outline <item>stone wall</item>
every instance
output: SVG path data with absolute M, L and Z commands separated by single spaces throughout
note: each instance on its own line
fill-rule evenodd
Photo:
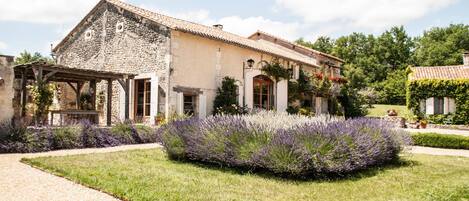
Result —
M 166 70 L 169 66 L 170 42 L 170 30 L 166 27 L 159 25 L 109 4 L 103 4 L 93 15 L 89 16 L 84 25 L 66 42 L 60 47 L 56 51 L 58 63 L 72 67 L 130 73 L 136 74 L 155 73 L 159 78 L 159 84 L 162 89 L 166 90 Z M 113 82 L 113 95 L 112 112 L 114 120 L 117 120 L 119 116 L 119 96 L 120 86 L 117 82 Z M 98 83 L 98 94 L 103 91 L 106 93 L 106 83 Z M 101 115 L 105 114 L 106 107 L 102 108 Z
M 0 122 L 4 121 L 9 120 L 13 117 L 14 111 L 12 102 L 14 95 L 13 82 L 14 84 L 14 75 L 13 68 L 10 68 L 14 58 L 11 56 L 6 56 L 0 55 Z

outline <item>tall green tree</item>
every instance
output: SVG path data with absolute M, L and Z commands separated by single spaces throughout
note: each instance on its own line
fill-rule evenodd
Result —
M 334 46 L 334 40 L 329 37 L 325 36 L 320 36 L 319 39 L 318 37 L 314 43 L 307 42 L 302 38 L 296 41 L 296 43 L 313 49 L 326 53 L 330 54 L 331 53 Z
M 389 30 L 386 31 L 377 38 L 376 48 L 375 53 L 379 59 L 381 64 L 385 65 L 387 73 L 396 70 L 405 70 L 410 63 L 412 58 L 412 51 L 414 48 L 414 44 L 413 40 L 406 32 L 403 26 L 398 27 L 393 27 Z
M 238 100 L 238 86 L 236 85 L 236 81 L 234 78 L 230 77 L 224 77 L 222 81 L 222 86 L 217 89 L 217 93 L 214 101 L 214 105 L 213 108 L 214 114 L 239 114 L 240 112 L 240 108 Z
M 458 65 L 463 63 L 462 56 L 461 57 L 462 52 L 469 49 L 469 25 L 459 24 L 452 24 L 447 27 L 436 27 L 424 32 L 422 37 L 418 37 L 416 40 L 416 48 L 414 56 L 416 66 L 431 66 L 454 65 Z
M 345 60 L 347 64 L 352 65 L 357 68 L 361 68 L 367 77 L 369 78 L 368 81 L 372 82 L 381 81 L 385 79 L 386 75 L 386 67 L 380 63 L 379 57 L 375 54 L 376 48 L 376 38 L 372 35 L 366 35 L 362 33 L 352 33 L 351 35 L 339 37 L 336 41 L 332 53 L 334 55 Z
M 39 52 L 31 53 L 25 50 L 18 56 L 15 59 L 15 64 L 24 64 L 39 61 L 44 61 L 50 63 L 54 63 L 53 59 L 52 59 L 49 57 L 42 56 Z

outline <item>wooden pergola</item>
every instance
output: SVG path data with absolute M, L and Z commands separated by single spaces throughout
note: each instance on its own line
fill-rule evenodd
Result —
M 107 126 L 111 126 L 112 110 L 112 81 L 117 80 L 123 88 L 125 93 L 125 106 L 129 105 L 130 78 L 131 79 L 135 78 L 135 74 L 121 73 L 112 72 L 68 67 L 63 65 L 51 64 L 41 61 L 40 62 L 36 62 L 14 66 L 15 79 L 21 79 L 21 116 L 24 117 L 25 113 L 27 92 L 26 85 L 28 80 L 34 80 L 37 82 L 61 82 L 68 83 L 74 91 L 76 95 L 76 101 L 77 109 L 80 109 L 80 99 L 81 91 L 85 83 L 89 82 L 90 89 L 92 94 L 92 101 L 91 99 L 92 110 L 96 110 L 96 83 L 103 80 L 107 81 L 107 105 L 106 122 Z M 125 107 L 125 119 L 129 119 L 129 107 Z

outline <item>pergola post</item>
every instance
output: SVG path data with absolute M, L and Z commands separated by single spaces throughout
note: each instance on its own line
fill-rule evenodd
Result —
M 129 108 L 130 101 L 129 97 L 130 93 L 130 79 L 126 78 L 124 79 L 126 80 L 118 79 L 118 81 L 122 87 L 124 91 L 124 103 L 125 107 L 124 112 L 124 116 L 125 120 L 129 120 L 130 119 Z
M 26 69 L 22 69 L 24 70 L 21 73 L 21 110 L 20 115 L 21 117 L 25 117 L 26 115 L 26 109 L 27 93 L 26 86 L 27 82 L 26 73 Z
M 130 90 L 130 80 L 128 79 L 126 79 L 125 88 L 125 119 L 128 120 L 130 119 L 129 109 L 130 99 L 129 101 L 130 92 L 129 94 Z
M 81 82 L 77 82 L 76 95 L 76 109 L 78 110 L 82 109 L 81 106 L 81 90 L 83 86 L 83 83 Z
M 113 80 L 109 79 L 107 81 L 107 106 L 106 121 L 107 126 L 111 126 L 112 122 L 111 120 L 112 116 L 112 85 L 112 81 Z
M 97 96 L 96 89 L 96 80 L 91 80 L 90 82 L 90 86 L 91 100 L 92 110 L 96 110 L 96 94 Z

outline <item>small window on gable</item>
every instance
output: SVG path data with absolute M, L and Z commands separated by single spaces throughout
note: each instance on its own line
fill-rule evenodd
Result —
M 116 32 L 119 32 L 117 33 L 122 32 L 124 31 L 124 23 L 122 22 L 118 22 L 116 25 Z
M 88 40 L 92 38 L 94 34 L 93 30 L 87 30 L 85 33 L 85 39 Z

